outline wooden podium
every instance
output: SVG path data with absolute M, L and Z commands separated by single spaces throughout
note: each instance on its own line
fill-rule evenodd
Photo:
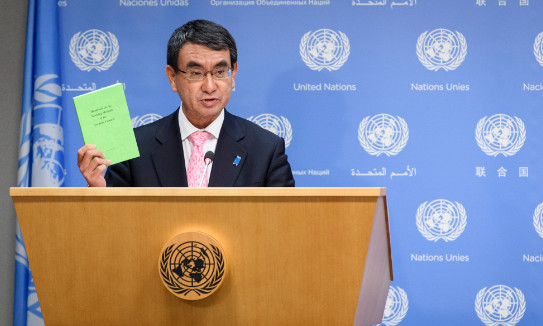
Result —
M 209 188 L 203 189 L 163 188 L 10 188 L 13 199 L 46 325 L 371 325 L 381 322 L 392 274 L 385 188 Z M 211 235 L 223 246 L 228 264 L 223 285 L 213 294 L 202 300 L 186 301 L 171 294 L 162 283 L 157 267 L 161 250 L 166 242 L 179 233 L 197 230 Z

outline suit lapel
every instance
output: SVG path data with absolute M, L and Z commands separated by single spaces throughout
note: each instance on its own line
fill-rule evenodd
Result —
M 183 150 L 178 120 L 179 108 L 171 117 L 169 121 L 164 121 L 164 125 L 159 127 L 156 136 L 156 140 L 160 144 L 155 151 L 151 154 L 153 163 L 160 182 L 161 186 L 166 187 L 188 187 Z
M 232 187 L 234 184 L 244 164 L 247 153 L 244 147 L 239 142 L 245 135 L 243 130 L 235 118 L 225 110 L 225 116 L 219 137 L 215 152 L 214 161 L 211 172 L 209 183 L 209 187 Z M 239 155 L 239 159 L 237 163 L 234 163 Z

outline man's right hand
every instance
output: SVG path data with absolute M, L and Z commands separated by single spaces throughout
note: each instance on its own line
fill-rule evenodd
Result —
M 104 159 L 104 154 L 93 145 L 88 144 L 84 146 L 78 150 L 78 160 L 77 164 L 81 173 L 86 180 L 89 186 L 94 187 L 106 187 L 106 182 L 104 177 L 106 168 L 112 161 Z

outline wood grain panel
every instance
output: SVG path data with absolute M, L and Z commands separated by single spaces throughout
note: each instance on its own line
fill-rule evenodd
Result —
M 367 255 L 374 218 L 386 223 L 386 211 L 376 206 L 385 189 L 377 188 L 306 189 L 302 188 L 286 189 L 216 189 L 209 191 L 198 189 L 137 189 L 133 191 L 125 189 L 73 189 L 42 189 L 38 191 L 28 188 L 29 192 L 19 189 L 12 193 L 27 250 L 46 324 L 51 325 L 162 325 L 180 324 L 223 325 L 353 325 L 360 293 L 365 264 L 367 258 L 390 261 L 390 257 Z M 229 267 L 224 283 L 214 295 L 200 301 L 188 302 L 173 296 L 161 283 L 157 270 L 158 257 L 164 244 L 176 234 L 196 230 L 211 234 L 224 248 Z M 376 240 L 389 251 L 388 233 Z M 369 317 L 383 316 L 381 311 L 364 313 Z M 382 224 L 380 232 L 388 231 L 388 225 Z M 389 275 L 389 264 L 383 273 Z

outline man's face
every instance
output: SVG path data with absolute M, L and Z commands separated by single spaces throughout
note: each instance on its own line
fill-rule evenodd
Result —
M 235 87 L 235 78 L 237 71 L 237 63 L 232 68 L 231 64 L 229 50 L 222 50 L 216 51 L 201 45 L 190 43 L 185 43 L 180 50 L 178 56 L 178 69 L 185 71 L 189 68 L 203 68 L 206 72 L 218 67 L 231 67 L 232 71 L 231 77 L 226 79 L 217 80 L 212 77 L 210 72 L 207 73 L 203 80 L 197 81 L 187 79 L 184 73 L 178 72 L 170 66 L 166 66 L 166 73 L 173 91 L 178 93 L 182 101 L 182 108 L 188 120 L 197 128 L 204 128 L 216 119 L 228 102 L 230 98 L 232 89 Z

